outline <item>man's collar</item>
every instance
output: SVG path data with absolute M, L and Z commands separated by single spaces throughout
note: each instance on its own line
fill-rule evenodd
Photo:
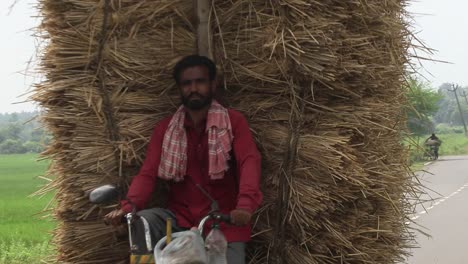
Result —
M 189 128 L 193 128 L 195 127 L 193 122 L 190 117 L 187 111 L 185 111 L 184 126 L 184 127 Z M 203 123 L 203 127 L 206 127 L 206 123 L 207 119 L 206 118 L 201 122 Z

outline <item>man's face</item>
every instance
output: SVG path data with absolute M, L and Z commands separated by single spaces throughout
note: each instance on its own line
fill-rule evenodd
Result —
M 211 81 L 209 77 L 209 72 L 207 68 L 203 66 L 195 66 L 186 69 L 182 71 L 179 77 L 179 86 L 181 90 L 181 96 L 183 105 L 189 109 L 194 110 L 199 110 L 211 104 L 215 90 L 215 81 Z

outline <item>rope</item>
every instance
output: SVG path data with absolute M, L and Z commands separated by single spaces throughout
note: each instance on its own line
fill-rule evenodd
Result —
M 272 256 L 268 262 L 272 261 L 274 263 L 287 263 L 287 261 L 284 257 L 285 250 L 284 246 L 285 234 L 286 233 L 285 228 L 287 224 L 288 214 L 288 202 L 290 194 L 292 179 L 294 175 L 294 170 L 296 166 L 297 150 L 302 128 L 304 124 L 303 118 L 305 110 L 305 102 L 304 97 L 307 90 L 305 85 L 301 85 L 301 89 L 298 95 L 293 92 L 291 106 L 290 130 L 288 136 L 289 145 L 284 155 L 282 170 L 279 180 L 278 192 L 276 204 L 276 208 L 278 208 L 274 230 L 275 230 L 272 245 Z M 291 86 L 291 90 L 295 89 Z
M 105 0 L 103 10 L 103 18 L 101 32 L 101 38 L 99 42 L 98 52 L 97 57 L 98 65 L 96 71 L 98 86 L 99 93 L 103 101 L 102 108 L 105 120 L 105 125 L 111 142 L 114 149 L 115 161 L 119 172 L 119 176 L 122 176 L 122 168 L 120 154 L 120 149 L 116 143 L 120 141 L 120 136 L 119 127 L 117 126 L 113 112 L 113 108 L 106 88 L 105 81 L 105 75 L 102 70 L 103 58 L 103 53 L 108 36 L 108 22 L 110 6 L 110 0 Z

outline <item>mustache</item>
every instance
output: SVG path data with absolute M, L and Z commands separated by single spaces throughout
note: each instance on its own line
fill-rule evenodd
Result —
M 191 93 L 185 98 L 189 99 L 193 97 L 193 96 L 197 96 L 202 99 L 205 98 L 204 96 L 196 92 L 193 92 Z

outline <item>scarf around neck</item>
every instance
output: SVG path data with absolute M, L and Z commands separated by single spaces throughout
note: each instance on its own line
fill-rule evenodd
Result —
M 231 124 L 227 109 L 214 100 L 209 108 L 206 123 L 206 131 L 208 134 L 208 145 L 209 173 L 210 179 L 223 179 L 225 171 L 229 169 L 230 152 L 232 148 L 233 137 Z M 184 122 L 186 117 L 186 111 L 184 106 L 180 106 L 172 118 L 166 131 L 163 140 L 160 164 L 158 170 L 158 176 L 163 179 L 168 180 L 173 180 L 178 182 L 183 180 L 187 170 L 187 134 L 184 126 Z

